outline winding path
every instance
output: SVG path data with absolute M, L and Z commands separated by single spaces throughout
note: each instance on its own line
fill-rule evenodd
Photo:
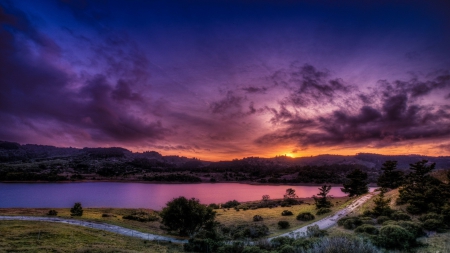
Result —
M 278 237 L 287 236 L 292 238 L 305 237 L 307 231 L 307 227 L 311 226 L 318 225 L 320 229 L 327 229 L 335 225 L 339 219 L 353 212 L 353 211 L 375 195 L 377 194 L 377 192 L 373 192 L 356 199 L 353 203 L 332 215 L 326 217 L 313 223 L 290 232 L 273 237 L 267 239 L 271 240 Z
M 23 216 L 0 216 L 0 220 L 17 220 L 32 221 L 55 222 L 92 228 L 129 236 L 140 238 L 145 240 L 168 241 L 175 243 L 187 243 L 187 240 L 182 240 L 169 237 L 146 233 L 126 228 L 120 226 L 89 221 L 69 219 L 54 217 Z M 351 204 L 333 215 L 326 217 L 307 226 L 298 229 L 291 232 L 268 238 L 268 241 L 278 237 L 286 236 L 294 238 L 306 236 L 307 228 L 309 226 L 318 225 L 320 229 L 326 229 L 335 225 L 338 219 L 352 212 L 377 193 L 370 193 L 357 199 Z
M 129 236 L 140 238 L 145 240 L 168 241 L 175 243 L 187 243 L 187 240 L 182 240 L 169 237 L 146 233 L 126 228 L 120 226 L 103 223 L 99 223 L 95 222 L 80 220 L 67 219 L 54 217 L 49 217 L 27 216 L 0 216 L 0 220 L 15 220 L 34 221 L 55 222 L 87 227 L 102 230 L 119 234 Z

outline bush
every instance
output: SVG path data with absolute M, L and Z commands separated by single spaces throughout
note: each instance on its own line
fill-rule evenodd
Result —
M 240 239 L 251 238 L 255 239 L 256 238 L 260 238 L 266 236 L 269 232 L 269 228 L 265 225 L 258 225 L 254 224 L 256 225 L 250 225 L 252 226 L 246 225 L 232 226 L 228 228 L 232 239 L 235 240 Z
M 379 235 L 377 239 L 378 243 L 382 246 L 389 249 L 406 249 L 412 247 L 415 243 L 415 239 L 414 235 L 401 226 L 395 225 L 387 225 L 380 228 Z
M 296 251 L 294 247 L 290 245 L 284 245 L 276 252 L 281 253 L 295 253 Z
M 327 208 L 320 208 L 317 212 L 317 213 L 315 214 L 320 215 L 327 213 L 330 213 L 331 211 L 331 209 Z
M 254 217 L 253 215 L 253 221 L 257 222 L 258 221 L 263 221 L 263 217 L 259 215 L 255 215 Z
M 358 233 L 365 233 L 373 235 L 377 235 L 378 234 L 378 230 L 375 226 L 367 224 L 363 224 L 355 229 L 355 232 Z
M 278 227 L 281 229 L 286 229 L 290 227 L 290 223 L 287 221 L 279 221 L 278 223 Z
M 404 228 L 408 231 L 410 232 L 417 238 L 423 235 L 424 233 L 422 228 L 422 224 L 418 223 L 420 222 L 404 221 L 400 221 L 396 224 Z
M 285 211 L 282 211 L 281 215 L 284 216 L 290 216 L 294 214 L 292 212 L 288 210 L 283 210 Z
M 141 222 L 149 222 L 156 221 L 160 218 L 154 213 L 150 213 L 143 210 L 134 210 L 132 214 L 126 215 L 122 217 L 124 219 L 133 220 Z
M 302 221 L 310 221 L 315 219 L 315 216 L 309 212 L 302 212 L 297 215 L 296 219 Z
M 382 224 L 387 221 L 391 219 L 390 218 L 386 216 L 379 216 L 377 219 L 377 223 L 380 224 Z
M 198 199 L 193 198 L 191 199 L 187 199 L 184 197 L 180 197 L 169 201 L 160 213 L 162 219 L 161 223 L 164 225 L 163 229 L 170 231 L 177 231 L 181 235 L 191 235 L 193 234 L 207 224 L 214 222 L 216 214 L 212 209 L 204 205 L 200 204 Z
M 363 224 L 375 225 L 376 224 L 376 220 L 372 219 L 374 218 L 368 217 L 363 217 L 365 216 L 361 217 L 360 216 L 360 220 L 361 220 Z
M 239 202 L 235 200 L 231 200 L 233 201 L 229 201 L 223 204 L 222 203 L 222 208 L 232 208 L 236 207 L 240 205 L 240 202 Z
M 429 219 L 433 219 L 442 221 L 443 219 L 442 215 L 441 215 L 434 213 L 430 212 L 432 213 L 428 213 L 423 215 L 418 218 L 419 220 L 423 222 Z
M 49 210 L 47 214 L 47 215 L 51 216 L 55 216 L 59 213 L 57 211 L 52 209 L 53 210 Z
M 354 229 L 357 227 L 362 225 L 363 224 L 362 220 L 358 217 L 345 217 L 347 218 L 343 218 L 338 221 L 338 225 L 340 226 L 344 226 L 344 228 L 349 229 Z
M 82 216 L 83 214 L 83 210 L 81 205 L 82 204 L 78 202 L 76 203 L 75 203 L 73 207 L 70 209 L 71 215 L 72 216 Z
M 309 226 L 307 227 L 307 231 L 306 233 L 308 237 L 322 237 L 327 235 L 328 234 L 326 230 L 321 230 L 318 225 L 312 225 L 314 226 Z
M 361 238 L 345 237 L 326 237 L 321 240 L 313 244 L 310 249 L 305 252 L 310 253 L 367 253 L 382 253 L 374 245 L 367 241 L 362 240 Z
M 435 231 L 439 230 L 443 225 L 442 220 L 432 219 L 428 219 L 423 222 L 423 228 L 427 229 L 425 230 Z
M 407 214 L 403 212 L 393 212 L 391 215 L 391 217 L 392 219 L 397 221 L 402 220 L 407 221 L 411 220 L 411 217 Z
M 215 204 L 216 203 L 212 203 L 207 206 L 213 209 L 219 209 L 219 205 Z
M 270 243 L 271 247 L 276 248 L 278 248 L 284 245 L 292 245 L 294 241 L 294 239 L 286 236 L 279 236 L 281 237 L 277 237 L 271 240 Z
M 103 218 L 113 217 L 113 215 L 112 214 L 104 213 L 102 215 Z
M 265 253 L 268 251 L 264 250 L 263 250 L 256 246 L 245 246 L 242 251 L 242 253 Z

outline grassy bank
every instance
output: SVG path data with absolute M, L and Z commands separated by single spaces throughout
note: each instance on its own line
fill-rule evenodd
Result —
M 241 209 L 238 211 L 232 208 L 226 209 L 216 209 L 217 215 L 217 221 L 227 226 L 234 225 L 240 225 L 263 224 L 269 227 L 270 237 L 291 231 L 309 224 L 331 214 L 316 215 L 315 205 L 313 199 L 303 199 L 304 203 L 300 205 L 295 205 L 288 207 L 260 208 L 252 210 L 245 210 Z M 168 234 L 160 228 L 161 223 L 159 221 L 149 222 L 142 222 L 124 219 L 122 217 L 132 213 L 138 209 L 106 208 L 83 208 L 84 212 L 82 217 L 74 217 L 70 216 L 70 208 L 57 208 L 58 217 L 65 218 L 86 220 L 107 223 L 137 230 L 143 232 L 164 235 Z M 45 216 L 50 209 L 46 208 L 1 208 L 0 215 L 8 215 Z M 333 206 L 332 211 L 337 211 L 349 203 L 349 198 L 345 197 L 341 197 L 332 199 Z M 296 215 L 301 212 L 311 212 L 317 217 L 314 221 L 305 222 L 296 220 Z M 277 225 L 280 220 L 288 221 L 291 226 L 287 229 L 280 230 Z M 254 215 L 259 215 L 263 217 L 263 221 L 255 222 L 252 220 Z M 290 216 L 281 216 L 283 210 L 290 210 L 294 215 Z M 148 209 L 140 209 L 150 213 L 155 211 Z M 170 235 L 176 237 L 176 235 Z
M 142 240 L 130 237 L 83 227 L 76 226 L 57 223 L 24 221 L 2 221 L 0 224 L 0 252 L 157 252 L 166 253 L 170 252 L 174 253 L 178 252 L 182 252 L 182 246 L 169 243 L 161 243 Z

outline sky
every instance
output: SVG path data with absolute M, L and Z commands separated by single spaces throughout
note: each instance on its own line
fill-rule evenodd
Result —
M 448 1 L 249 1 L 202 1 L 198 0 L 150 1 L 25 0 L 17 1 L 0 0 L 0 140 L 64 147 L 122 147 L 138 152 L 153 150 L 165 155 L 177 155 L 215 161 L 254 156 L 271 157 L 282 155 L 297 157 L 325 154 L 353 155 L 357 153 L 399 154 L 419 154 L 435 156 L 450 156 L 450 5 Z

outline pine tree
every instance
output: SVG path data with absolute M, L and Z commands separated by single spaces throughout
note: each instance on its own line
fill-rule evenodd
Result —
M 328 192 L 329 193 L 331 189 L 331 185 L 324 185 L 319 188 L 318 188 L 320 192 L 316 195 L 320 196 L 318 198 L 315 194 L 313 197 L 315 202 L 316 208 L 316 209 L 325 208 L 330 208 L 332 205 L 332 203 L 327 199 L 331 196 L 328 196 Z
M 386 161 L 382 166 L 381 170 L 383 171 L 383 174 L 379 177 L 377 182 L 378 186 L 385 188 L 395 189 L 399 187 L 403 182 L 404 177 L 404 173 L 401 171 L 396 170 L 397 168 L 397 161 Z
M 392 210 L 389 205 L 391 198 L 385 198 L 385 192 L 388 191 L 384 188 L 381 188 L 380 194 L 374 199 L 374 202 L 375 206 L 373 210 L 373 213 L 377 216 L 383 215 L 384 216 L 389 216 L 392 212 Z
M 346 177 L 348 179 L 346 183 L 343 184 L 344 188 L 341 188 L 342 191 L 349 194 L 349 197 L 358 196 L 363 194 L 368 193 L 367 173 L 362 171 L 361 169 L 357 168 L 348 174 Z

